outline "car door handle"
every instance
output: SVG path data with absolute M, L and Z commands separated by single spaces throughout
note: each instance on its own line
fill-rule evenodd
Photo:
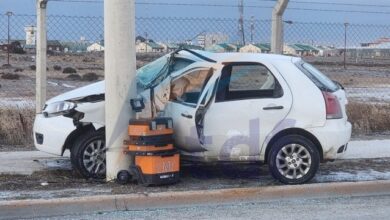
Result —
M 181 116 L 185 117 L 186 118 L 192 119 L 193 116 L 188 114 L 182 113 L 181 112 Z
M 270 107 L 264 107 L 263 110 L 280 110 L 284 108 L 283 106 L 274 106 Z

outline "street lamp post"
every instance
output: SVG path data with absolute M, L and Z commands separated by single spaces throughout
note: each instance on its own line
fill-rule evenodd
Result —
M 7 51 L 7 64 L 9 67 L 10 63 L 10 46 L 11 48 L 10 41 L 10 18 L 13 14 L 14 13 L 9 11 L 4 14 L 8 17 L 7 24 L 7 32 L 8 30 L 7 34 L 8 36 Z
M 347 45 L 347 28 L 349 25 L 348 21 L 347 23 L 346 21 L 344 24 L 344 69 L 346 69 L 346 61 Z

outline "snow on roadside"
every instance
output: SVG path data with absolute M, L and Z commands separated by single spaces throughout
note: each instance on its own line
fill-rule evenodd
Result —
M 387 140 L 373 140 L 351 141 L 348 145 L 347 151 L 346 152 L 341 159 L 355 159 L 376 158 L 390 158 L 390 139 L 385 139 Z
M 350 182 L 363 181 L 384 180 L 390 180 L 390 172 L 382 172 L 371 169 L 367 170 L 363 170 L 351 172 L 341 171 L 333 171 L 327 174 L 322 174 L 320 173 L 315 176 L 314 181 L 317 182 Z

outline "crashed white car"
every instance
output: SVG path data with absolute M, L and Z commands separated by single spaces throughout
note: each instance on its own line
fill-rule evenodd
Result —
M 164 116 L 173 118 L 175 146 L 181 150 L 182 157 L 187 160 L 209 162 L 227 161 L 236 162 L 252 162 L 256 161 L 268 163 L 271 174 L 279 181 L 289 184 L 305 183 L 313 178 L 321 162 L 338 158 L 346 151 L 351 132 L 351 125 L 347 120 L 345 108 L 347 102 L 346 95 L 341 85 L 329 79 L 314 67 L 299 58 L 279 55 L 235 53 L 211 53 L 202 51 L 180 50 L 162 57 L 138 70 L 137 75 L 139 95 L 144 101 L 146 107 L 138 117 Z M 49 100 L 40 114 L 36 116 L 34 127 L 35 146 L 38 150 L 62 156 L 65 150 L 70 150 L 72 165 L 85 177 L 101 178 L 105 175 L 104 96 L 104 82 L 100 82 L 65 93 Z

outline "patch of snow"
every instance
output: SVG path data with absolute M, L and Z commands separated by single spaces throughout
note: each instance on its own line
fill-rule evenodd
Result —
M 331 172 L 328 174 L 322 174 L 320 173 L 315 176 L 314 180 L 317 182 L 348 182 L 363 181 L 384 180 L 390 180 L 390 172 L 380 172 L 375 170 L 369 169 L 371 170 L 361 170 L 353 173 L 349 172 L 341 171 Z
M 357 141 L 353 141 L 349 142 L 348 147 L 346 152 L 343 156 L 342 159 L 356 159 L 377 158 L 385 158 L 390 157 L 390 139 L 386 139 L 388 140 L 379 140 Z
M 65 84 L 62 84 L 63 87 L 70 88 L 76 88 L 76 86 L 74 86 L 67 84 L 63 83 Z

